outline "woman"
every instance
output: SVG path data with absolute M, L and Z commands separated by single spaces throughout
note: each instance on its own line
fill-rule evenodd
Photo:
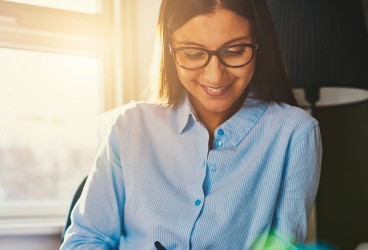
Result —
M 165 249 L 208 249 L 290 249 L 305 240 L 307 220 L 316 195 L 320 171 L 321 149 L 318 122 L 298 107 L 288 84 L 287 74 L 277 42 L 270 14 L 264 0 L 162 0 L 158 25 L 162 50 L 158 96 L 160 101 L 155 104 L 142 102 L 126 105 L 113 124 L 105 144 L 101 148 L 82 195 L 72 214 L 72 224 L 67 232 L 62 249 Z

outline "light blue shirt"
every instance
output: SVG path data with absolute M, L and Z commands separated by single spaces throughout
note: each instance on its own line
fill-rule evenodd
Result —
M 119 249 L 142 250 L 155 249 L 154 242 L 159 241 L 168 249 L 203 249 L 218 250 L 263 249 L 280 244 L 287 248 L 290 242 L 299 243 L 305 240 L 308 216 L 314 203 L 319 180 L 321 157 L 321 143 L 318 122 L 302 109 L 284 104 L 267 103 L 248 97 L 240 110 L 222 125 L 215 130 L 213 149 L 208 151 L 209 133 L 196 117 L 187 99 L 176 108 L 140 102 L 126 105 L 116 119 L 99 152 L 88 178 L 84 191 L 72 214 L 72 224 L 65 236 L 65 242 L 60 249 Z

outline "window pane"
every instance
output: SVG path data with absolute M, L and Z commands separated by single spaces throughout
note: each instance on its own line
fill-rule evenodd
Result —
M 91 57 L 0 48 L 0 152 L 0 202 L 27 201 L 70 201 L 72 194 L 81 180 L 89 171 L 95 154 L 98 142 L 97 127 L 97 121 L 99 110 L 99 101 L 98 94 L 99 90 L 101 65 L 97 58 Z
M 100 1 L 98 0 L 6 0 L 6 1 L 26 4 L 53 8 L 80 12 L 87 13 L 96 13 L 100 11 Z

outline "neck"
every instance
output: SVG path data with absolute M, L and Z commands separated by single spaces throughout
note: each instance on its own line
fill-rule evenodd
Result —
M 243 104 L 247 96 L 248 90 L 245 90 L 239 98 L 234 102 L 230 108 L 222 112 L 211 111 L 205 108 L 201 103 L 194 100 L 190 97 L 192 105 L 196 112 L 197 117 L 202 123 L 208 131 L 210 140 L 209 141 L 209 148 L 212 149 L 212 143 L 214 139 L 214 131 L 222 124 L 226 121 L 238 111 Z
M 214 133 L 216 129 L 217 128 L 225 122 L 239 110 L 242 105 L 244 101 L 244 99 L 242 98 L 238 98 L 242 100 L 239 100 L 235 103 L 234 104 L 231 109 L 230 109 L 225 112 L 211 112 L 207 110 L 201 110 L 201 107 L 195 107 L 196 111 L 199 121 L 204 125 L 207 130 L 209 134 L 209 149 L 212 149 L 212 146 L 214 138 Z

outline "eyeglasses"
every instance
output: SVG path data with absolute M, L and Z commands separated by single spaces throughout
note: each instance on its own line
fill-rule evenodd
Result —
M 195 70 L 200 69 L 207 66 L 211 59 L 215 54 L 221 63 L 227 67 L 236 68 L 242 67 L 250 63 L 254 56 L 255 52 L 258 48 L 258 44 L 254 43 L 255 44 L 238 44 L 224 47 L 218 50 L 213 51 L 202 48 L 192 47 L 185 47 L 173 48 L 169 43 L 170 52 L 174 57 L 177 64 L 181 67 L 188 70 Z

